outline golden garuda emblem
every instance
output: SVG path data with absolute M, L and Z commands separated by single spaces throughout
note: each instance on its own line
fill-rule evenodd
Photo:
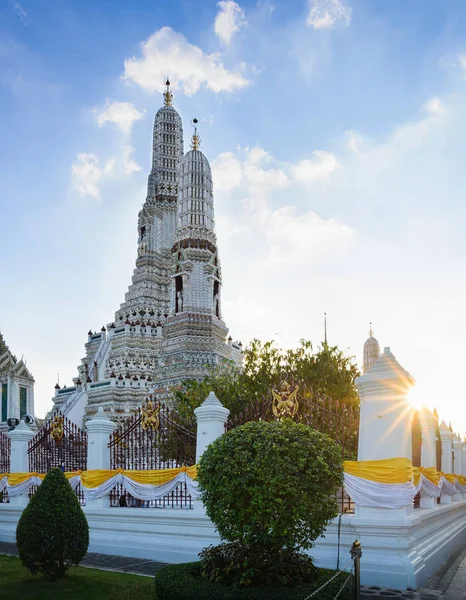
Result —
M 148 401 L 146 407 L 142 407 L 141 410 L 142 422 L 141 420 L 142 429 L 146 430 L 149 429 L 157 430 L 159 426 L 160 422 L 159 417 L 160 405 L 155 403 L 152 401 Z
M 51 437 L 55 440 L 56 444 L 60 443 L 64 436 L 64 420 L 63 416 L 56 415 L 52 420 L 50 426 L 50 433 Z
M 283 382 L 278 389 L 272 390 L 273 400 L 272 406 L 273 414 L 277 417 L 284 416 L 286 413 L 292 416 L 297 412 L 299 404 L 298 405 L 297 395 L 299 388 L 298 384 L 292 388 L 288 382 Z

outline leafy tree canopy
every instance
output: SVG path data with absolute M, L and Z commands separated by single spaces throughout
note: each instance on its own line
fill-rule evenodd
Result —
M 254 339 L 243 352 L 243 369 L 230 362 L 220 365 L 213 369 L 210 375 L 201 381 L 195 380 L 186 381 L 183 389 L 175 391 L 178 411 L 190 415 L 194 409 L 204 401 L 210 391 L 214 391 L 219 399 L 234 415 L 256 399 L 270 395 L 271 389 L 275 388 L 284 380 L 302 381 L 306 386 L 311 387 L 316 393 L 323 394 L 348 405 L 358 405 L 359 400 L 354 381 L 360 374 L 358 367 L 354 362 L 354 357 L 347 357 L 338 347 L 325 344 L 315 352 L 310 341 L 302 340 L 296 349 L 283 350 L 277 347 L 274 341 L 264 342 Z

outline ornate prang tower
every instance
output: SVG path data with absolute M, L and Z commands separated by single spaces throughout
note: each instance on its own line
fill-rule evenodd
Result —
M 130 287 L 112 322 L 98 332 L 89 331 L 86 351 L 73 386 L 62 388 L 57 384 L 54 400 L 55 406 L 80 426 L 85 413 L 89 418 L 101 405 L 114 420 L 126 416 L 141 405 L 145 396 L 152 391 L 162 398 L 170 398 L 170 388 L 189 378 L 200 378 L 206 375 L 209 367 L 227 358 L 241 363 L 241 346 L 226 338 L 228 330 L 221 318 L 221 274 L 213 223 L 213 186 L 210 166 L 205 156 L 199 150 L 199 138 L 196 130 L 192 140 L 192 150 L 183 157 L 183 132 L 181 118 L 172 105 L 173 96 L 167 79 L 164 95 L 164 106 L 158 110 L 154 120 L 152 167 L 149 175 L 147 196 L 138 218 L 138 255 Z
M 174 386 L 186 377 L 198 377 L 225 358 L 230 358 L 232 349 L 225 341 L 228 330 L 221 316 L 221 271 L 214 225 L 213 184 L 210 165 L 204 154 L 199 150 L 200 140 L 197 131 L 197 119 L 193 119 L 194 131 L 191 144 L 191 151 L 187 152 L 181 163 L 177 227 L 172 249 L 170 315 L 165 326 L 160 366 L 156 371 L 156 380 Z
M 123 303 L 115 316 L 115 323 L 119 324 L 127 319 L 131 321 L 153 321 L 156 316 L 158 321 L 162 321 L 169 310 L 169 272 L 172 248 L 174 241 L 176 225 L 178 185 L 181 160 L 183 156 L 183 131 L 181 118 L 172 105 L 173 95 L 170 90 L 170 84 L 167 78 L 164 96 L 165 105 L 158 110 L 154 120 L 152 169 L 149 175 L 147 197 L 138 218 L 138 255 L 131 285 Z

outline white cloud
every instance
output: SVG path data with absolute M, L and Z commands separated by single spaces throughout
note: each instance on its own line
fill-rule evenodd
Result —
M 245 178 L 251 193 L 267 193 L 272 190 L 285 187 L 288 185 L 289 181 L 288 177 L 282 169 L 276 168 L 265 169 L 257 165 L 246 164 L 244 169 Z
M 459 66 L 464 70 L 466 70 L 466 55 L 459 55 L 458 60 Z
M 245 157 L 243 161 L 239 160 L 232 152 L 221 153 L 212 163 L 213 176 L 216 190 L 221 191 L 230 191 L 243 185 L 245 193 L 249 196 L 260 195 L 261 197 L 276 189 L 285 188 L 289 183 L 289 178 L 282 168 L 262 168 L 261 163 L 273 163 L 273 157 L 261 147 L 255 147 L 251 149 L 244 149 Z
M 444 114 L 446 111 L 439 97 L 433 97 L 427 101 L 423 106 L 424 110 L 433 115 L 437 115 Z
M 142 170 L 132 157 L 134 150 L 131 146 L 124 146 L 119 156 L 108 158 L 102 168 L 98 157 L 92 153 L 78 153 L 76 161 L 72 164 L 72 180 L 75 187 L 81 195 L 88 195 L 100 200 L 100 187 L 103 182 L 110 179 L 118 180 L 129 176 L 134 173 Z
M 312 26 L 315 29 L 327 29 L 335 27 L 337 22 L 341 21 L 343 25 L 348 26 L 351 20 L 352 9 L 344 3 L 344 0 L 309 0 L 309 12 L 306 23 L 308 26 Z
M 124 151 L 123 158 L 123 164 L 124 172 L 128 175 L 135 172 L 141 171 L 143 169 L 132 159 L 132 155 L 135 149 L 131 147 L 126 147 Z
M 255 147 L 251 149 L 247 148 L 246 150 L 247 154 L 247 163 L 252 164 L 258 165 L 262 162 L 270 162 L 271 158 L 270 154 L 261 147 Z
M 128 102 L 111 101 L 106 99 L 104 107 L 100 109 L 95 108 L 93 112 L 99 127 L 101 127 L 107 122 L 112 122 L 125 133 L 130 134 L 132 126 L 135 121 L 143 119 L 146 113 L 138 111 L 132 103 Z
M 239 160 L 230 152 L 226 152 L 220 154 L 211 164 L 213 174 L 214 188 L 215 191 L 223 191 L 228 192 L 240 185 L 243 178 L 242 166 Z
M 244 12 L 238 4 L 232 0 L 221 0 L 217 5 L 220 9 L 216 17 L 214 27 L 216 35 L 228 46 L 231 42 L 232 38 L 239 30 L 239 29 L 247 24 Z
M 29 24 L 28 15 L 28 14 L 24 9 L 19 3 L 15 2 L 14 4 L 14 8 L 15 8 L 22 23 L 26 26 Z
M 91 153 L 77 153 L 77 159 L 72 166 L 72 174 L 75 185 L 81 195 L 89 195 L 100 200 L 100 192 L 99 185 L 104 177 L 113 171 L 115 164 L 114 159 L 109 159 L 106 163 L 103 169 L 99 166 L 99 160 L 95 154 Z
M 174 90 L 181 89 L 186 95 L 191 95 L 198 91 L 202 85 L 215 92 L 230 92 L 245 87 L 250 82 L 238 71 L 229 71 L 224 65 L 218 53 L 206 54 L 198 47 L 189 43 L 186 38 L 169 27 L 163 27 L 150 36 L 141 46 L 142 57 L 138 58 L 134 57 L 125 60 L 124 79 L 135 83 L 148 91 L 163 91 L 164 80 L 168 74 Z
M 348 242 L 354 233 L 352 228 L 334 219 L 323 219 L 312 211 L 299 215 L 296 206 L 285 206 L 272 212 L 267 220 L 266 236 L 270 249 L 268 262 L 269 266 L 292 264 L 296 261 L 303 263 L 323 252 L 334 252 L 336 248 L 339 249 Z
M 313 158 L 311 159 L 303 160 L 292 166 L 291 170 L 292 174 L 296 181 L 306 184 L 312 184 L 324 181 L 327 181 L 339 166 L 339 164 L 334 154 L 324 151 L 316 151 L 318 150 L 312 152 Z
M 215 188 L 224 212 L 218 222 L 223 238 L 231 238 L 234 232 L 235 242 L 251 250 L 250 268 L 254 273 L 260 264 L 268 269 L 289 265 L 295 261 L 302 263 L 315 262 L 322 251 L 333 257 L 346 247 L 354 232 L 351 227 L 336 219 L 331 218 L 325 219 L 308 210 L 303 194 L 298 185 L 302 181 L 306 183 L 330 178 L 338 164 L 333 154 L 315 150 L 312 160 L 303 160 L 296 164 L 280 163 L 262 147 L 237 149 L 237 153 L 227 152 L 220 154 L 212 163 Z M 229 192 L 228 198 L 221 197 L 224 192 Z M 300 176 L 300 180 L 295 176 L 295 172 Z

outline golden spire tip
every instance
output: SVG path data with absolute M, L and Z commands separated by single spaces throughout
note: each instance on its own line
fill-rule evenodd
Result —
M 170 89 L 170 82 L 168 78 L 167 78 L 165 82 L 165 84 L 166 88 L 164 94 L 163 92 L 164 101 L 166 106 L 171 106 L 172 104 L 173 99 L 173 95 Z
M 194 118 L 191 123 L 191 124 L 194 128 L 194 132 L 192 136 L 191 146 L 192 150 L 198 150 L 200 145 L 200 138 L 197 133 L 197 127 L 198 119 Z

